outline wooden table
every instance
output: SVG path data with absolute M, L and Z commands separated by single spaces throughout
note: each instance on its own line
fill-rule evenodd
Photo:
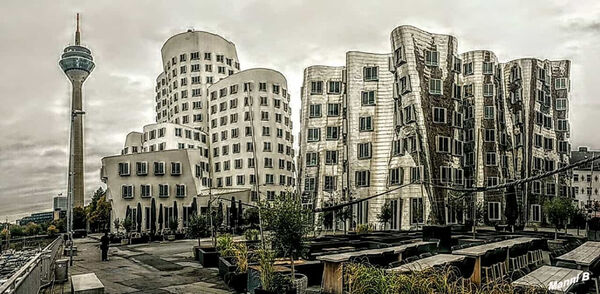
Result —
M 343 289 L 343 263 L 347 262 L 352 258 L 372 255 L 387 254 L 391 253 L 398 254 L 398 260 L 401 260 L 402 254 L 406 249 L 418 246 L 436 244 L 435 242 L 421 241 L 410 243 L 385 248 L 362 250 L 350 252 L 319 256 L 316 258 L 324 263 L 322 284 L 322 288 L 325 293 L 341 294 Z
M 395 268 L 387 269 L 386 272 L 404 272 L 419 271 L 434 267 L 435 266 L 442 265 L 463 260 L 467 257 L 462 255 L 448 254 L 438 254 L 432 256 L 417 260 L 413 262 L 405 264 Z
M 509 239 L 501 241 L 483 244 L 458 250 L 453 251 L 452 254 L 463 255 L 476 258 L 475 267 L 471 280 L 478 285 L 482 284 L 481 283 L 481 258 L 486 252 L 500 248 L 511 247 L 518 244 L 528 243 L 539 238 L 527 237 L 518 237 L 520 238 Z
M 588 270 L 591 264 L 599 258 L 600 258 L 600 242 L 587 241 L 583 244 L 569 252 L 558 257 L 557 258 L 558 261 L 562 261 L 576 263 L 580 269 L 584 270 Z
M 513 285 L 523 287 L 531 287 L 544 289 L 548 289 L 554 292 L 559 292 L 561 293 L 566 292 L 575 280 L 581 281 L 583 272 L 584 271 L 545 265 L 541 267 L 513 282 Z

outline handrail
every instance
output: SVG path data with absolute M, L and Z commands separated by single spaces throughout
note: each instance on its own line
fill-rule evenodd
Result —
M 62 242 L 62 238 L 60 235 L 48 245 L 40 252 L 33 256 L 33 258 L 24 265 L 17 271 L 4 283 L 0 287 L 0 294 L 19 293 L 31 293 L 31 291 L 19 291 L 20 286 L 24 286 L 25 282 L 33 283 L 32 287 L 38 289 L 34 289 L 36 294 L 39 290 L 42 277 L 46 276 L 51 273 L 40 273 L 43 269 L 41 268 L 42 256 L 48 253 L 51 253 L 51 263 L 54 263 L 58 252 L 58 248 Z M 27 279 L 33 274 L 37 274 L 36 280 L 31 280 Z M 47 270 L 51 270 L 50 266 Z M 35 273 L 36 270 L 40 272 Z

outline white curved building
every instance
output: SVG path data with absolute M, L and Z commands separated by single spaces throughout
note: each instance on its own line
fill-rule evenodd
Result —
M 107 183 L 107 194 L 113 208 L 112 219 L 123 219 L 128 215 L 134 218 L 141 214 L 141 223 L 134 229 L 144 232 L 156 232 L 167 227 L 170 221 L 177 219 L 180 229 L 186 226 L 190 217 L 192 203 L 196 201 L 197 213 L 207 213 L 209 202 L 218 194 L 226 209 L 231 202 L 225 201 L 234 197 L 246 203 L 260 200 L 273 200 L 275 196 L 293 192 L 295 183 L 294 174 L 294 156 L 290 101 L 285 77 L 275 70 L 259 68 L 240 71 L 235 45 L 221 37 L 210 32 L 188 31 L 169 38 L 162 47 L 163 70 L 157 77 L 155 103 L 156 123 L 144 126 L 142 132 L 129 132 L 120 155 L 103 158 L 102 180 Z M 162 225 L 156 217 L 152 221 L 152 211 L 163 214 Z
M 161 50 L 163 70 L 156 79 L 156 121 L 188 125 L 197 129 L 207 131 L 208 118 L 207 109 L 208 104 L 207 89 L 210 85 L 238 71 L 240 67 L 235 46 L 233 43 L 216 34 L 199 31 L 189 31 L 172 36 L 166 41 Z

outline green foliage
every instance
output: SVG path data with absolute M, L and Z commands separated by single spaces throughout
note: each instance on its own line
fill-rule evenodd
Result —
M 115 218 L 117 219 L 114 219 L 113 224 L 117 232 L 121 229 L 123 224 L 122 223 L 119 218 Z
M 566 197 L 561 197 L 557 196 L 549 200 L 544 203 L 544 211 L 550 222 L 555 228 L 557 230 L 564 227 L 566 223 L 570 216 L 574 213 L 575 209 L 571 199 Z
M 299 200 L 289 196 L 280 196 L 276 201 L 272 203 L 272 207 L 263 207 L 264 213 L 263 212 L 266 227 L 270 232 L 270 238 L 273 245 L 273 249 L 282 257 L 290 257 L 292 262 L 303 254 L 305 239 L 308 233 L 312 231 L 312 223 L 310 211 L 303 208 Z
M 47 231 L 46 229 L 48 235 L 51 236 L 56 236 L 59 232 L 59 231 L 54 225 L 50 225 L 49 227 L 48 225 Z
M 431 269 L 420 271 L 415 271 L 407 274 L 393 273 L 386 273 L 384 269 L 358 263 L 350 263 L 345 266 L 344 276 L 345 286 L 349 290 L 344 293 L 355 294 L 382 294 L 413 293 L 420 294 L 441 293 L 484 294 L 482 293 L 512 294 L 516 291 L 509 281 L 503 280 L 499 280 L 496 282 L 491 282 L 481 287 L 477 287 L 468 280 L 464 280 L 465 284 L 463 288 L 463 280 L 455 268 L 448 267 L 437 269 Z M 538 292 L 528 289 L 522 293 L 546 293 L 544 292 Z
M 572 215 L 571 216 L 571 224 L 577 228 L 581 229 L 585 227 L 587 216 L 584 210 L 582 209 L 575 209 Z
M 239 273 L 243 273 L 247 272 L 248 268 L 248 249 L 246 244 L 242 242 L 238 243 L 234 243 L 233 248 L 233 255 L 237 266 L 236 271 Z
M 273 282 L 275 273 L 274 268 L 274 263 L 275 259 L 274 252 L 270 250 L 259 249 L 257 252 L 258 259 L 258 263 L 261 269 L 260 272 L 260 277 L 262 289 L 273 292 L 275 291 Z
M 133 226 L 133 222 L 131 218 L 132 217 L 128 217 L 122 222 L 121 226 L 125 229 L 126 233 L 128 233 L 132 230 Z
M 259 230 L 255 229 L 246 229 L 248 230 L 244 231 L 244 236 L 246 240 L 250 241 L 254 241 L 259 240 L 259 236 L 260 234 Z
M 110 220 L 111 205 L 110 202 L 106 201 L 106 197 L 103 195 L 104 191 L 100 187 L 94 194 L 91 204 L 87 208 L 87 216 L 91 226 L 97 230 L 106 230 Z
M 179 222 L 177 221 L 179 220 L 174 218 L 170 220 L 168 226 L 169 224 L 169 229 L 170 229 L 172 234 L 173 234 L 177 231 Z
M 233 237 L 229 234 L 223 234 L 217 238 L 217 243 L 216 248 L 219 252 L 221 256 L 233 256 L 234 254 L 234 246 Z
M 4 228 L 4 230 L 3 228 L 1 232 L 0 230 L 0 239 L 3 240 L 7 239 L 9 232 L 10 231 L 6 228 Z
M 86 229 L 86 225 L 87 217 L 84 208 L 80 207 L 74 207 L 73 210 L 73 229 L 75 230 L 82 229 Z
M 600 217 L 592 217 L 588 222 L 588 226 L 589 230 L 593 230 L 595 231 L 600 230 Z
M 253 207 L 245 210 L 244 209 L 243 216 L 243 220 L 245 225 L 256 226 L 259 224 L 259 216 L 258 209 Z
M 356 228 L 356 233 L 359 234 L 364 234 L 369 233 L 373 231 L 373 226 L 370 224 L 358 224 Z
M 186 230 L 186 235 L 190 238 L 197 238 L 197 239 L 210 236 L 210 226 L 205 217 L 201 216 L 193 215 L 189 221 Z
M 384 227 L 391 221 L 393 214 L 391 203 L 388 202 L 383 205 L 380 212 L 377 216 L 377 218 L 380 222 L 384 224 Z
M 34 236 L 39 234 L 41 230 L 41 226 L 35 223 L 31 222 L 29 222 L 25 227 L 25 234 L 29 236 Z
M 11 238 L 19 237 L 24 236 L 26 235 L 24 227 L 23 227 L 19 225 L 11 225 L 10 228 L 10 232 Z

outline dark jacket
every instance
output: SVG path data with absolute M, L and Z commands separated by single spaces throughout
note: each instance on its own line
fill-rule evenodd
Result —
M 105 250 L 107 250 L 109 247 L 110 240 L 108 236 L 105 235 L 100 238 L 101 246 L 100 244 L 100 249 Z

